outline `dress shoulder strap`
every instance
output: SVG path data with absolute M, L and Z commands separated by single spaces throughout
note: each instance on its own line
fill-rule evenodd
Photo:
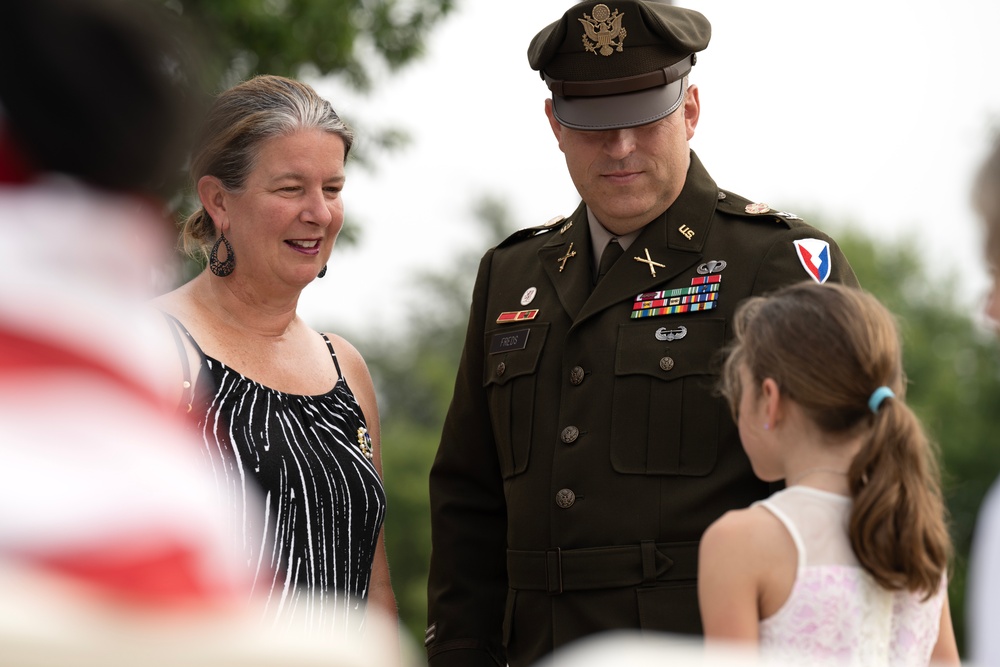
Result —
M 165 312 L 161 311 L 168 323 L 172 337 L 177 348 L 178 356 L 182 370 L 183 386 L 186 391 L 186 399 L 182 403 L 189 413 L 193 406 L 195 395 L 195 389 L 190 367 L 187 350 L 179 334 L 183 333 L 197 352 L 201 359 L 205 359 L 205 355 L 193 337 L 183 324 L 175 317 Z
M 326 342 L 328 348 L 330 352 L 338 374 L 338 376 L 343 376 L 337 357 L 336 353 L 332 344 L 328 336 L 324 333 L 320 333 L 320 334 Z

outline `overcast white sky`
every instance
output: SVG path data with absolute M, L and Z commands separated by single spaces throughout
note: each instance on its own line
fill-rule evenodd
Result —
M 689 0 L 676 3 L 703 12 L 713 24 L 713 38 L 690 76 L 701 89 L 702 115 L 692 146 L 720 186 L 787 212 L 821 213 L 826 220 L 851 220 L 880 241 L 912 236 L 933 260 L 933 270 L 960 272 L 970 305 L 978 304 L 987 283 L 980 256 L 978 224 L 969 206 L 968 185 L 988 146 L 991 124 L 1000 117 L 1000 3 L 989 0 L 854 0 L 824 3 L 795 0 Z M 406 151 L 382 160 L 376 174 L 349 167 L 344 205 L 363 230 L 361 245 L 335 248 L 328 275 L 304 291 L 299 310 L 313 326 L 356 332 L 400 324 L 399 307 L 423 297 L 408 287 L 420 268 L 448 264 L 452 256 L 471 247 L 484 251 L 471 205 L 485 193 L 504 199 L 522 227 L 540 224 L 559 214 L 569 214 L 579 201 L 542 111 L 547 88 L 527 64 L 526 50 L 532 36 L 573 3 L 549 0 L 513 0 L 503 3 L 467 0 L 432 36 L 426 58 L 380 83 L 372 96 L 360 97 L 334 81 L 312 82 L 345 116 L 374 126 L 399 125 L 415 137 Z

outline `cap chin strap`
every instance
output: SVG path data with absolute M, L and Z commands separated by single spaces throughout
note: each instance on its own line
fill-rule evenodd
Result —
M 669 67 L 643 74 L 617 79 L 572 82 L 552 79 L 542 72 L 542 77 L 553 94 L 562 97 L 592 97 L 607 96 L 640 91 L 670 84 L 686 76 L 696 62 L 696 54 L 692 54 Z

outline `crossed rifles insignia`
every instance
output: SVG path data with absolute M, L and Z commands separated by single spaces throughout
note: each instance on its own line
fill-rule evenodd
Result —
M 610 56 L 616 49 L 619 53 L 623 51 L 623 42 L 628 33 L 622 26 L 623 13 L 619 13 L 617 9 L 612 13 L 606 4 L 596 4 L 593 9 L 593 15 L 584 14 L 584 18 L 578 19 L 584 27 L 585 33 L 582 38 L 584 49 L 597 55 L 599 49 L 600 54 L 604 56 Z

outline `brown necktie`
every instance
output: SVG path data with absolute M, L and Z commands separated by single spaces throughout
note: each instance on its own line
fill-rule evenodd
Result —
M 595 284 L 602 279 L 616 261 L 623 255 L 624 251 L 617 239 L 612 239 L 607 245 L 602 254 L 599 265 L 598 274 L 595 281 Z

